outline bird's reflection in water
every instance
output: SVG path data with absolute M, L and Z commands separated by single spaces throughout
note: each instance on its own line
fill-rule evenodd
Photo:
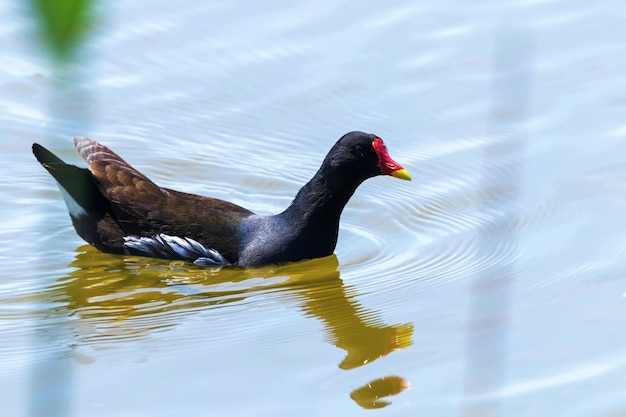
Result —
M 350 396 L 358 404 L 363 408 L 370 409 L 382 408 L 390 405 L 390 402 L 378 400 L 381 398 L 396 395 L 408 388 L 409 384 L 404 378 L 397 376 L 388 376 L 372 381 L 365 385 L 353 391 Z
M 70 275 L 58 281 L 50 291 L 67 302 L 65 308 L 80 319 L 77 325 L 79 343 L 91 343 L 98 339 L 110 341 L 128 338 L 143 338 L 151 332 L 175 326 L 184 316 L 195 313 L 200 309 L 220 307 L 239 302 L 261 291 L 273 291 L 299 300 L 303 312 L 322 321 L 329 339 L 334 345 L 348 353 L 338 367 L 346 370 L 365 365 L 394 351 L 411 346 L 413 324 L 384 325 L 377 312 L 364 309 L 355 298 L 356 291 L 341 281 L 336 256 L 282 266 L 253 269 L 230 269 L 214 270 L 197 267 L 191 264 L 136 257 L 136 258 L 105 254 L 86 245 L 76 249 L 80 252 L 70 266 L 76 268 Z M 381 397 L 395 395 L 409 386 L 401 377 L 391 376 L 376 380 L 354 391 L 351 396 L 356 403 L 366 408 L 382 407 L 388 404 L 377 400 Z

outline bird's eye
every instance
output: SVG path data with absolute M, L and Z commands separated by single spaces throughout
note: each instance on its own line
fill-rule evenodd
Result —
M 365 151 L 362 145 L 361 144 L 357 144 L 352 147 L 352 153 L 358 157 L 363 157 L 365 153 Z

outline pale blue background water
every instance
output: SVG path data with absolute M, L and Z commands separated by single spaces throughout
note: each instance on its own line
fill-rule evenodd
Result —
M 321 2 L 305 4 L 274 0 L 269 2 L 103 2 L 98 11 L 98 25 L 67 79 L 62 80 L 34 39 L 31 18 L 13 2 L 0 1 L 0 136 L 2 143 L 0 226 L 0 397 L 5 416 L 48 415 L 104 416 L 227 415 L 317 416 L 402 415 L 611 416 L 626 413 L 625 373 L 626 265 L 626 8 L 620 1 L 459 1 Z M 189 278 L 183 267 L 130 261 L 86 250 L 72 229 L 55 184 L 29 153 L 32 141 L 42 142 L 73 163 L 82 163 L 70 144 L 73 136 L 86 135 L 104 142 L 161 185 L 226 199 L 262 213 L 281 211 L 317 168 L 328 149 L 341 134 L 354 129 L 374 132 L 384 138 L 392 156 L 413 174 L 413 183 L 378 177 L 361 186 L 344 213 L 337 255 L 342 283 L 321 309 L 322 298 L 274 284 L 287 278 L 270 274 Z M 350 339 L 352 322 L 323 322 L 334 306 L 347 299 L 363 322 L 412 326 L 411 344 L 349 371 L 338 367 L 346 355 L 329 328 Z M 398 376 L 411 384 L 380 410 L 363 410 L 349 394 L 377 378 Z M 123 286 L 114 281 L 124 269 L 140 271 Z M 127 301 L 149 293 L 140 305 Z M 102 288 L 92 297 L 89 281 Z

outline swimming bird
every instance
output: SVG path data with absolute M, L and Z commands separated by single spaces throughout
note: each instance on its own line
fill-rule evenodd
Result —
M 78 235 L 90 244 L 103 252 L 187 261 L 206 266 L 229 266 L 252 267 L 317 258 L 331 255 L 336 247 L 341 213 L 358 186 L 366 179 L 380 175 L 388 175 L 407 180 L 411 179 L 409 173 L 391 158 L 382 139 L 374 134 L 355 131 L 343 135 L 330 150 L 313 178 L 301 188 L 290 205 L 281 213 L 274 215 L 259 215 L 238 205 L 218 199 L 181 192 L 159 186 L 137 170 L 110 149 L 96 141 L 85 137 L 74 138 L 74 144 L 78 152 L 87 161 L 88 169 L 68 164 L 39 144 L 33 144 L 32 149 L 36 158 L 57 182 L 66 204 L 74 227 Z

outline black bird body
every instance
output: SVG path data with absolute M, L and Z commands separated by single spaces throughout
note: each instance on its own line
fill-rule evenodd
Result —
M 236 265 L 248 267 L 322 257 L 332 254 L 336 246 L 341 212 L 356 189 L 365 179 L 378 175 L 386 174 L 409 180 L 408 172 L 390 158 L 381 139 L 373 135 L 360 132 L 350 132 L 342 137 L 329 152 L 315 176 L 299 191 L 290 206 L 280 214 L 268 216 L 258 215 L 242 207 L 222 200 L 185 193 L 158 186 L 105 146 L 89 138 L 75 138 L 74 143 L 79 153 L 88 163 L 89 169 L 68 165 L 41 145 L 33 144 L 33 152 L 38 160 L 57 181 L 64 197 L 74 226 L 79 236 L 98 249 L 105 252 L 184 260 L 204 265 Z

